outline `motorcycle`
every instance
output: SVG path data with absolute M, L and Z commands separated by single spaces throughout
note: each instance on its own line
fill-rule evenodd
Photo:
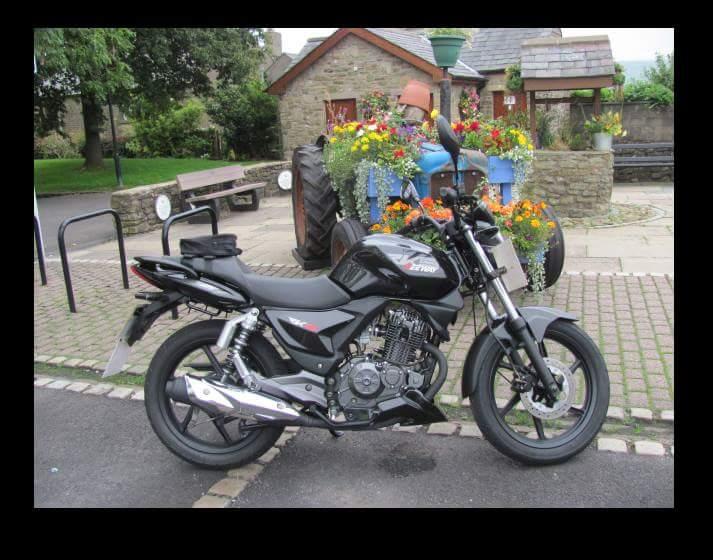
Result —
M 446 246 L 443 251 L 402 235 L 371 234 L 354 244 L 328 275 L 301 279 L 257 275 L 240 260 L 235 235 L 220 235 L 181 240 L 181 256 L 137 257 L 132 272 L 161 291 L 136 295 L 150 303 L 137 307 L 125 327 L 105 371 L 106 378 L 120 371 L 131 349 L 159 316 L 183 304 L 211 315 L 236 313 L 235 317 L 194 322 L 172 334 L 155 353 L 145 378 L 145 406 L 152 428 L 168 449 L 181 458 L 202 467 L 223 469 L 249 464 L 268 450 L 287 426 L 328 429 L 337 438 L 346 430 L 372 430 L 396 424 L 403 426 L 424 425 L 448 420 L 434 399 L 448 378 L 448 360 L 439 345 L 450 340 L 449 329 L 465 306 L 464 296 L 471 295 L 474 321 L 476 298 L 485 308 L 486 324 L 469 347 L 462 373 L 462 397 L 469 397 L 472 414 L 486 440 L 507 456 L 526 464 L 544 465 L 566 461 L 587 447 L 602 426 L 609 404 L 609 379 L 606 365 L 594 341 L 575 324 L 575 315 L 546 307 L 516 307 L 508 293 L 528 284 L 511 243 L 501 235 L 489 210 L 481 201 L 445 187 L 440 190 L 444 205 L 452 209 L 453 219 L 442 224 L 427 215 L 411 182 L 402 187 L 402 199 L 423 212 L 400 232 L 434 227 Z M 436 120 L 441 142 L 457 166 L 459 143 L 447 121 L 441 116 Z

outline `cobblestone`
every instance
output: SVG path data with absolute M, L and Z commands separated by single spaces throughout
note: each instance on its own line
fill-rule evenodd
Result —
M 598 438 L 597 443 L 597 449 L 600 451 L 608 451 L 620 453 L 627 453 L 627 446 L 626 441 L 621 439 L 611 438 Z
M 642 420 L 646 420 L 650 421 L 653 420 L 653 414 L 651 410 L 642 408 L 631 408 L 630 414 L 632 418 Z
M 66 387 L 66 389 L 71 391 L 80 393 L 91 386 L 91 384 L 82 382 L 74 382 Z
M 127 399 L 133 393 L 133 389 L 129 388 L 121 387 L 117 387 L 106 395 L 110 398 L 123 399 Z
M 193 504 L 192 508 L 225 508 L 230 503 L 229 499 L 216 496 L 207 495 L 202 497 Z
M 653 441 L 635 441 L 634 446 L 635 452 L 640 455 L 646 455 L 661 456 L 665 455 L 665 451 L 664 447 L 661 443 Z
M 466 437 L 474 437 L 482 439 L 483 436 L 476 423 L 461 423 L 460 435 Z
M 616 274 L 612 276 L 563 274 L 555 285 L 540 295 L 518 293 L 514 298 L 517 305 L 536 305 L 557 307 L 585 318 L 579 324 L 606 352 L 606 362 L 612 374 L 612 384 L 617 386 L 611 397 L 611 407 L 651 409 L 658 416 L 661 410 L 673 410 L 673 280 L 647 275 Z M 55 364 L 78 359 L 77 367 L 103 369 L 114 347 L 118 335 L 137 303 L 133 296 L 137 291 L 146 287 L 137 277 L 129 276 L 130 290 L 123 290 L 115 281 L 120 275 L 118 263 L 96 262 L 71 262 L 78 313 L 68 313 L 60 262 L 47 262 L 48 286 L 41 286 L 38 271 L 35 266 L 35 295 L 34 302 L 35 332 L 34 353 L 38 359 L 51 357 Z M 148 363 L 160 344 L 172 333 L 190 323 L 208 319 L 200 313 L 186 313 L 186 306 L 181 306 L 177 321 L 167 314 L 159 318 L 143 339 L 133 346 L 129 360 L 139 368 Z M 455 395 L 459 391 L 464 353 L 474 338 L 470 298 L 467 298 L 457 324 L 451 328 L 452 343 L 446 346 L 450 368 L 446 392 Z M 306 272 L 294 267 L 256 267 L 255 272 L 281 276 L 310 277 L 318 275 L 319 271 Z M 477 305 L 477 323 L 480 329 L 485 324 L 482 310 Z M 632 351 L 619 348 L 619 341 L 627 341 Z M 659 346 L 652 349 L 650 342 L 639 342 L 655 339 Z M 634 379 L 636 388 L 628 385 Z M 99 338 L 96 333 L 107 333 Z
M 63 389 L 72 383 L 70 381 L 62 380 L 57 380 L 45 386 L 51 389 Z
M 248 485 L 248 481 L 236 478 L 226 478 L 217 482 L 209 489 L 209 493 L 222 496 L 235 497 Z
M 427 434 L 447 435 L 451 435 L 455 433 L 458 427 L 456 424 L 449 422 L 441 422 L 432 424 L 428 427 Z

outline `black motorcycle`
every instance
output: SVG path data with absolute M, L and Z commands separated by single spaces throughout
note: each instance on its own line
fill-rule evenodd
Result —
M 329 275 L 300 279 L 257 275 L 238 258 L 235 235 L 220 235 L 181 240 L 181 257 L 138 257 L 132 272 L 161 291 L 137 294 L 150 303 L 137 308 L 124 329 L 104 375 L 120 372 L 132 345 L 142 337 L 158 316 L 183 304 L 212 315 L 235 313 L 231 319 L 194 322 L 171 335 L 154 355 L 145 379 L 145 405 L 152 427 L 163 443 L 179 457 L 205 468 L 237 467 L 255 460 L 272 446 L 287 425 L 326 429 L 338 437 L 343 430 L 371 430 L 396 424 L 407 426 L 447 421 L 434 399 L 448 378 L 448 362 L 438 345 L 450 340 L 449 329 L 464 306 L 464 296 L 472 295 L 474 321 L 476 296 L 485 308 L 486 325 L 471 344 L 462 373 L 462 397 L 469 397 L 472 413 L 485 438 L 505 455 L 528 464 L 560 463 L 583 450 L 595 437 L 605 418 L 610 397 L 607 367 L 595 343 L 575 323 L 575 315 L 544 307 L 515 307 L 508 293 L 527 284 L 510 241 L 503 238 L 486 206 L 476 199 L 459 195 L 454 188 L 441 189 L 443 203 L 453 210 L 453 219 L 441 224 L 424 212 L 400 233 L 434 227 L 440 234 L 446 248 L 442 251 L 402 235 L 368 235 L 351 248 Z M 439 116 L 437 124 L 442 143 L 457 164 L 459 144 L 447 121 Z M 415 207 L 421 207 L 414 187 L 406 183 L 401 197 Z

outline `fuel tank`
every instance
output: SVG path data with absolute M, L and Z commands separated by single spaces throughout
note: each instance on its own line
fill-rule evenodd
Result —
M 438 299 L 458 288 L 459 278 L 455 267 L 444 252 L 425 244 L 404 236 L 393 234 L 371 234 L 356 242 L 344 256 L 330 274 L 330 279 L 346 290 L 355 298 L 377 295 L 385 297 L 392 297 L 428 300 Z

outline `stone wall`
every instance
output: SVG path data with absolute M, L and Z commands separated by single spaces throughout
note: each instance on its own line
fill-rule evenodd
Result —
M 171 201 L 171 215 L 179 213 L 183 210 L 180 205 L 180 195 L 178 184 L 174 181 L 157 184 L 142 186 L 123 190 L 112 193 L 111 200 L 111 207 L 118 212 L 122 221 L 124 235 L 142 233 L 161 228 L 163 223 L 156 215 L 154 207 L 156 198 L 161 194 L 167 195 Z M 280 171 L 291 168 L 291 162 L 281 161 L 257 164 L 245 168 L 246 177 L 235 185 L 259 182 L 268 182 L 264 188 L 259 189 L 260 196 L 289 196 L 289 193 L 284 193 L 277 187 L 277 177 Z M 221 185 L 216 185 L 197 190 L 196 194 L 207 194 L 221 189 Z M 221 216 L 227 215 L 230 211 L 225 197 L 220 204 Z
M 575 218 L 596 216 L 605 214 L 609 211 L 613 181 L 613 156 L 612 152 L 592 151 L 552 151 L 536 150 L 532 173 L 523 187 L 522 195 L 538 200 L 543 200 L 550 204 L 558 216 Z
M 440 107 L 439 84 L 433 81 L 431 76 L 399 58 L 353 35 L 349 35 L 292 81 L 284 93 L 279 96 L 279 109 L 284 159 L 291 159 L 294 148 L 300 145 L 314 142 L 326 128 L 325 99 L 357 99 L 378 88 L 392 98 L 398 97 L 409 80 L 415 79 L 431 85 L 435 109 Z M 459 114 L 457 106 L 463 85 L 452 85 L 451 116 Z
M 614 103 L 602 103 L 602 112 L 621 112 L 623 128 L 627 131 L 627 137 L 614 139 L 616 143 L 636 143 L 673 142 L 674 136 L 674 107 L 649 108 L 648 104 L 643 103 Z M 578 131 L 583 131 L 583 123 L 585 119 L 590 119 L 592 114 L 592 103 L 577 103 L 570 106 L 570 118 L 573 128 Z

